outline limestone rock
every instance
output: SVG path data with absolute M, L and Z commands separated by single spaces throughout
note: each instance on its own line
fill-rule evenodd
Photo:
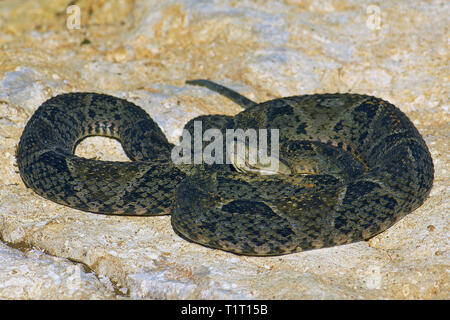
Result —
M 0 239 L 9 246 L 19 246 L 24 253 L 0 245 L 0 298 L 62 298 L 239 299 L 393 299 L 449 299 L 449 180 L 448 47 L 449 3 L 445 1 L 404 1 L 375 3 L 366 0 L 320 1 L 199 1 L 195 0 L 143 1 L 137 0 L 97 1 L 89 0 L 77 1 L 81 15 L 78 28 L 72 12 L 67 12 L 67 1 L 0 1 Z M 184 80 L 207 78 L 231 87 L 257 102 L 282 96 L 327 92 L 357 92 L 378 96 L 395 104 L 410 117 L 424 137 L 432 153 L 436 170 L 434 187 L 426 203 L 385 232 L 366 242 L 276 257 L 263 258 L 238 256 L 187 242 L 173 233 L 169 217 L 121 217 L 90 214 L 58 205 L 41 198 L 22 184 L 14 158 L 15 149 L 27 120 L 41 102 L 59 93 L 77 91 L 94 91 L 126 98 L 143 107 L 162 128 L 172 142 L 177 142 L 184 122 L 200 114 L 237 114 L 241 107 L 206 89 L 185 85 Z M 79 155 L 112 160 L 126 159 L 118 143 L 104 138 L 86 139 L 77 149 Z M 81 285 L 75 288 L 70 284 L 75 270 L 81 276 Z M 84 269 L 67 260 L 83 263 Z M 46 255 L 32 249 L 40 248 Z
M 85 271 L 83 265 L 70 262 L 65 259 L 49 256 L 36 249 L 27 250 L 25 254 L 18 250 L 10 248 L 4 244 L 0 242 L 0 259 L 2 263 L 0 270 L 0 299 L 112 299 L 116 297 L 113 286 L 107 278 L 98 279 L 94 273 Z

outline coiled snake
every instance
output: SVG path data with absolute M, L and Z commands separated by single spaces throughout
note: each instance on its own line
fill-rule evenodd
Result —
M 202 121 L 204 130 L 217 127 L 222 132 L 230 128 L 279 129 L 279 158 L 283 170 L 273 175 L 246 173 L 235 164 L 176 165 L 171 160 L 172 146 L 159 127 L 143 109 L 123 99 L 96 93 L 66 93 L 49 99 L 36 110 L 24 129 L 17 151 L 17 161 L 23 182 L 41 196 L 57 203 L 85 211 L 108 214 L 141 215 L 171 214 L 172 225 L 177 234 L 188 240 L 210 247 L 247 255 L 278 255 L 318 248 L 345 244 L 370 238 L 386 229 L 422 204 L 430 192 L 434 175 L 432 158 L 422 137 L 407 116 L 392 104 L 372 96 L 353 94 L 320 94 L 296 96 L 277 99 L 258 104 L 227 88 L 206 80 L 193 80 L 189 84 L 205 86 L 226 96 L 246 109 L 233 117 L 217 115 L 197 117 L 184 127 L 192 133 L 194 120 Z M 81 158 L 73 154 L 79 140 L 91 135 L 110 136 L 121 142 L 130 162 L 115 162 Z

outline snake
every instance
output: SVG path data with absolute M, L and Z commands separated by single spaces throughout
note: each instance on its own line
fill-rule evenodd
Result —
M 233 90 L 209 80 L 197 79 L 185 83 L 208 88 L 240 105 L 244 109 L 233 116 L 216 114 L 198 116 L 185 124 L 184 129 L 195 136 L 195 121 L 201 121 L 203 133 L 212 128 L 224 134 L 233 129 L 277 130 L 278 140 L 274 140 L 278 145 L 278 169 L 268 174 L 264 163 L 244 163 L 230 159 L 231 163 L 174 163 L 173 157 L 174 144 L 170 143 L 161 128 L 142 108 L 124 99 L 95 92 L 76 92 L 60 94 L 47 100 L 38 107 L 25 126 L 17 148 L 16 157 L 22 182 L 37 194 L 56 203 L 80 210 L 99 214 L 142 216 L 170 215 L 172 229 L 183 239 L 211 248 L 247 256 L 275 256 L 367 240 L 384 231 L 423 204 L 433 186 L 434 168 L 429 149 L 416 127 L 400 109 L 381 98 L 355 93 L 334 93 L 312 94 L 279 98 L 259 103 L 254 102 Z M 94 135 L 110 137 L 119 141 L 130 161 L 106 161 L 75 156 L 76 145 L 86 137 Z M 208 143 L 203 139 L 202 147 Z

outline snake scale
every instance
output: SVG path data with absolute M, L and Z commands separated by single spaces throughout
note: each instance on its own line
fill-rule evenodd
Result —
M 98 93 L 66 93 L 49 99 L 36 110 L 25 127 L 18 146 L 17 161 L 23 182 L 41 196 L 63 205 L 89 212 L 121 215 L 150 215 L 171 214 L 171 223 L 176 233 L 187 240 L 210 247 L 245 255 L 279 255 L 366 240 L 385 230 L 424 202 L 432 187 L 434 171 L 431 155 L 419 132 L 405 114 L 392 104 L 375 97 L 356 94 L 315 94 L 281 98 L 261 103 L 255 103 L 232 90 L 207 80 L 193 80 L 186 83 L 207 87 L 229 98 L 245 109 L 233 117 L 221 115 L 201 116 L 193 120 L 202 120 L 203 128 L 219 128 L 223 133 L 226 128 L 267 128 L 279 130 L 279 158 L 285 171 L 278 174 L 266 175 L 242 172 L 233 164 L 176 165 L 171 160 L 172 145 L 159 127 L 143 109 L 123 99 Z M 81 139 L 92 135 L 108 136 L 119 140 L 131 162 L 103 161 L 78 157 L 73 152 Z M 192 133 L 192 120 L 184 126 Z

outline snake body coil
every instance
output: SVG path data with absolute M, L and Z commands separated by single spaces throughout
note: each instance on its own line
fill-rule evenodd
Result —
M 227 165 L 175 165 L 171 160 L 172 145 L 155 122 L 139 107 L 123 99 L 96 93 L 68 93 L 49 99 L 38 108 L 26 126 L 19 143 L 17 158 L 20 174 L 24 183 L 38 194 L 55 202 L 81 210 L 107 214 L 148 215 L 171 214 L 173 229 L 183 238 L 211 247 L 246 255 L 277 255 L 365 240 L 385 230 L 424 202 L 432 187 L 434 172 L 432 158 L 424 141 L 410 120 L 395 106 L 378 98 L 354 94 L 319 94 L 288 97 L 257 104 L 231 90 L 206 80 L 195 80 L 188 83 L 206 86 L 228 97 L 246 109 L 234 117 L 213 115 L 195 118 L 204 122 L 203 129 L 218 128 L 223 132 L 229 128 L 279 129 L 280 160 L 290 173 L 270 175 L 244 174 Z M 109 136 L 119 140 L 131 162 L 112 162 L 81 158 L 73 154 L 79 140 L 91 135 Z M 193 119 L 184 128 L 192 131 Z

